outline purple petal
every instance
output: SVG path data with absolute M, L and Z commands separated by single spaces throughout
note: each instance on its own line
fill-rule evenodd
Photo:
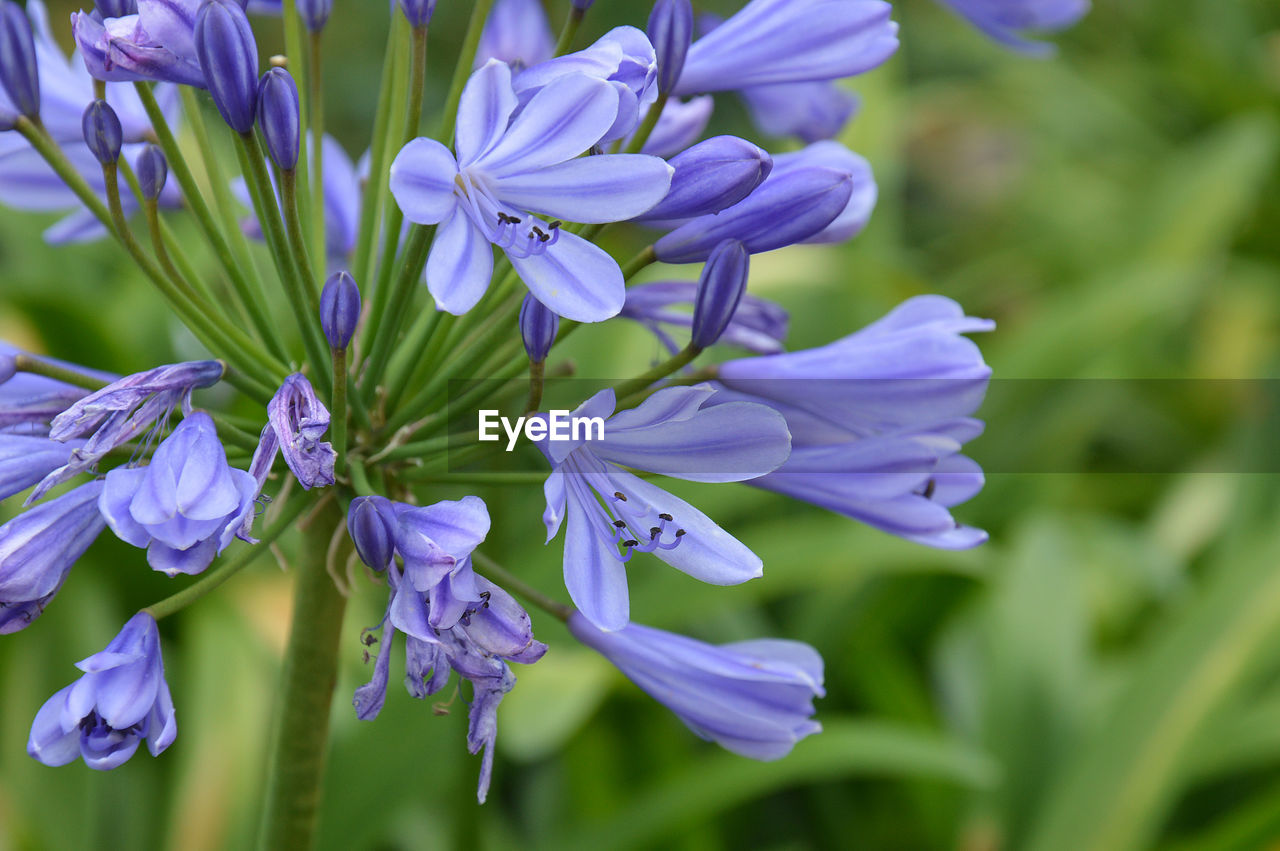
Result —
M 637 154 L 618 154 L 578 158 L 553 166 L 504 178 L 497 184 L 496 192 L 505 202 L 521 209 L 575 222 L 596 223 L 622 221 L 642 214 L 663 199 L 671 183 L 672 167 L 659 158 Z
M 571 475 L 568 480 L 570 491 L 567 503 L 567 517 L 564 556 L 564 580 L 571 599 L 584 616 L 599 629 L 608 631 L 621 629 L 629 621 L 629 603 L 626 572 L 623 565 L 611 551 L 614 546 L 600 539 L 581 502 L 595 498 L 579 478 Z
M 517 101 L 511 85 L 511 70 L 501 61 L 491 60 L 471 75 L 462 94 L 457 115 L 456 146 L 459 165 L 466 167 L 484 155 L 503 135 L 517 106 Z
M 426 267 L 427 286 L 439 309 L 458 315 L 464 314 L 476 305 L 489 285 L 493 270 L 492 245 L 461 209 L 457 209 L 438 227 Z
M 389 188 L 408 221 L 420 224 L 434 224 L 444 221 L 457 206 L 455 178 L 458 174 L 458 166 L 452 154 L 440 143 L 432 139 L 418 138 L 408 143 L 400 152 L 391 165 Z
M 541 253 L 527 257 L 508 256 L 521 278 L 539 301 L 562 317 L 581 322 L 599 322 L 617 315 L 625 301 L 625 284 L 619 267 L 610 255 L 592 243 L 562 229 L 558 241 Z
M 571 75 L 556 80 L 537 93 L 515 119 L 500 141 L 473 164 L 496 178 L 503 178 L 561 163 L 582 153 L 598 142 L 612 124 L 618 112 L 618 97 L 614 87 L 605 81 L 581 75 Z

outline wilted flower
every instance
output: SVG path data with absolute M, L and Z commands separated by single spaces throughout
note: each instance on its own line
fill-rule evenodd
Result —
M 333 485 L 336 456 L 331 444 L 320 440 L 330 427 L 330 414 L 317 397 L 310 382 L 301 373 L 289 376 L 268 404 L 268 423 L 263 430 L 251 464 L 251 472 L 261 488 L 278 453 L 283 454 L 286 463 L 304 489 Z
M 61 766 L 81 757 L 91 769 L 110 770 L 129 760 L 144 739 L 152 756 L 158 756 L 175 740 L 177 731 L 175 713 L 164 671 L 157 625 L 152 615 L 143 612 L 134 616 L 104 650 L 76 664 L 85 673 L 78 681 L 54 694 L 41 708 L 34 719 L 28 744 L 28 754 L 46 765 Z

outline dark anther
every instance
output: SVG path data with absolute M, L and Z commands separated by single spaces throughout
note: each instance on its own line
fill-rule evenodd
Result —
M 625 528 L 627 525 L 626 521 L 618 519 L 620 520 L 614 520 L 613 525 L 620 529 Z
M 520 224 L 523 220 L 519 217 L 513 216 L 509 216 L 507 220 L 512 224 Z
M 623 542 L 623 546 L 628 548 L 638 546 L 640 541 L 634 539 L 630 539 Z
M 674 535 L 678 538 L 683 536 L 686 534 L 685 530 L 681 529 L 678 529 Z
M 673 520 L 673 515 L 666 513 L 662 513 L 658 515 L 661 520 L 669 522 Z
M 927 499 L 931 499 L 936 489 L 936 480 L 931 478 L 927 483 L 922 495 Z
M 615 491 L 614 497 L 623 502 L 627 501 L 626 495 L 620 491 Z
M 506 224 L 511 222 L 511 218 L 503 212 L 499 211 L 497 214 L 497 217 L 500 223 Z
M 552 220 L 548 225 L 549 229 L 553 230 L 559 228 L 562 224 L 560 220 Z
M 378 642 L 378 638 L 372 634 L 369 633 L 362 636 L 361 641 L 366 647 L 372 646 Z
M 650 527 L 651 539 L 656 538 L 661 532 L 660 527 Z
M 362 660 L 364 664 L 368 664 L 370 660 L 370 654 L 367 650 L 363 650 L 362 655 L 363 659 Z
M 544 232 L 535 225 L 532 229 L 533 234 L 536 234 L 540 242 L 546 242 L 550 240 L 550 235 Z
M 491 595 L 491 591 L 484 591 L 479 594 L 480 599 L 486 601 L 486 602 L 490 599 Z

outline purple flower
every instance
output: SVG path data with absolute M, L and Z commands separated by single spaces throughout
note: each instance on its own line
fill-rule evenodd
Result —
M 221 379 L 225 369 L 220 361 L 210 360 L 167 365 L 125 377 L 76 401 L 53 419 L 49 435 L 52 439 L 62 441 L 91 435 L 85 444 L 72 452 L 67 464 L 54 471 L 42 481 L 28 499 L 29 503 L 38 500 L 53 487 L 91 469 L 109 452 L 149 432 L 158 423 L 164 424 L 174 407 L 180 405 L 187 411 L 193 389 L 211 386 Z
M 760 760 L 775 760 L 789 753 L 797 741 L 822 730 L 814 719 L 813 697 L 823 697 L 823 660 L 811 646 L 799 642 L 770 639 L 739 642 L 717 646 L 634 623 L 617 632 L 602 631 L 577 612 L 567 622 L 574 636 L 609 659 L 636 685 L 674 712 L 696 735 L 740 755 Z
M 688 52 L 675 94 L 686 95 L 772 84 L 836 79 L 862 73 L 882 64 L 898 48 L 897 25 L 890 20 L 890 4 L 876 0 L 752 0 L 737 13 L 693 43 Z
M 319 303 L 321 327 L 327 341 L 333 349 L 341 350 L 347 348 L 359 322 L 361 311 L 361 298 L 358 286 L 350 274 L 344 270 L 329 277 L 322 290 Z
M 29 755 L 48 766 L 64 766 L 81 756 L 90 768 L 108 771 L 128 761 L 145 738 L 150 753 L 156 757 L 174 741 L 177 731 L 173 704 L 165 677 L 157 625 L 152 615 L 139 612 L 102 651 L 76 664 L 85 673 L 78 681 L 54 694 L 40 709 L 32 725 L 28 746 Z
M 148 563 L 156 570 L 172 575 L 201 573 L 230 542 L 253 512 L 258 485 L 251 474 L 230 467 L 210 416 L 198 410 L 183 420 L 157 449 L 146 467 L 117 467 L 107 474 L 99 505 L 105 519 L 119 538 L 134 546 L 147 549 Z
M 484 750 L 477 797 L 484 802 L 491 775 L 498 703 L 516 683 L 508 662 L 536 663 L 547 647 L 534 639 L 529 615 L 505 591 L 473 572 L 469 555 L 489 531 L 488 511 L 481 499 L 471 496 L 455 502 L 442 502 L 421 509 L 373 496 L 352 509 L 373 512 L 364 518 L 385 530 L 390 517 L 395 517 L 395 545 L 404 560 L 403 571 L 386 558 L 391 595 L 384 618 L 381 644 L 371 681 L 357 690 L 352 701 L 361 720 L 375 719 L 384 704 L 395 632 L 403 633 L 406 641 L 406 690 L 418 700 L 441 690 L 448 682 L 451 669 L 472 683 L 473 693 L 469 715 L 468 748 L 472 754 Z M 373 556 L 375 563 L 381 563 L 382 553 Z M 354 523 L 363 528 L 365 519 Z
M 582 74 L 568 74 L 548 84 L 512 119 L 517 103 L 508 66 L 492 60 L 473 74 L 463 93 L 458 114 L 457 159 L 439 142 L 419 137 L 404 148 L 391 166 L 391 191 L 408 219 L 419 224 L 439 224 L 426 267 L 426 283 L 440 310 L 463 314 L 480 301 L 493 273 L 492 243 L 501 247 L 538 301 L 562 316 L 580 321 L 600 321 L 617 314 L 624 301 L 624 285 L 619 266 L 607 253 L 586 240 L 535 217 L 540 214 L 578 222 L 613 222 L 635 217 L 659 202 L 668 189 L 672 168 L 656 157 L 622 154 L 576 158 L 602 138 L 618 114 L 618 91 L 605 81 Z
M 19 4 L 10 0 L 4 0 L 0 5 L 0 87 L 6 94 L 13 110 L 4 110 L 10 114 L 14 113 L 38 120 L 40 110 L 40 85 L 34 36 L 27 14 Z
M 962 444 L 982 433 L 982 423 L 969 418 L 982 402 L 990 372 L 975 344 L 961 334 L 991 330 L 992 322 L 965 316 L 958 304 L 937 295 L 911 299 L 877 322 L 841 340 L 818 349 L 728 362 L 720 366 L 720 380 L 731 391 L 715 401 L 762 401 L 784 414 L 792 437 L 792 452 L 786 463 L 750 484 L 810 502 L 910 540 L 945 549 L 974 547 L 986 540 L 985 532 L 957 524 L 947 510 L 978 493 L 984 481 L 977 464 L 959 454 Z
M 259 83 L 257 45 L 252 29 L 242 8 L 233 0 L 204 0 L 198 9 L 193 36 L 198 61 L 205 78 L 205 84 L 219 112 L 230 127 L 240 134 L 251 133 L 255 124 Z
M 5 499 L 37 483 L 54 470 L 69 462 L 73 451 L 83 445 L 79 441 L 68 443 L 51 440 L 43 436 L 0 432 L 0 500 Z
M 975 27 L 991 38 L 1011 48 L 1030 55 L 1042 56 L 1051 55 L 1055 48 L 1051 45 L 1025 37 L 1028 31 L 1050 32 L 1065 29 L 1076 23 L 1090 8 L 1090 0 L 940 0 L 965 18 Z
M 116 164 L 120 158 L 122 146 L 122 128 L 119 120 L 114 111 L 105 100 L 94 100 L 85 110 L 82 121 L 83 138 L 92 155 L 104 166 Z
M 555 40 L 540 0 L 497 0 L 490 13 L 481 36 L 474 67 L 478 68 L 491 59 L 503 61 L 516 71 L 550 59 L 553 54 Z
M 544 362 L 557 336 L 559 327 L 559 317 L 544 306 L 530 293 L 525 296 L 519 316 L 519 324 L 523 341 L 527 355 L 532 363 Z
M 838 135 L 859 107 L 859 98 L 828 81 L 815 81 L 747 87 L 738 92 L 749 108 L 754 123 L 764 132 L 774 136 L 795 136 L 807 143 L 830 139 Z
M 625 564 L 637 552 L 651 552 L 666 563 L 702 581 L 720 585 L 739 584 L 762 574 L 761 559 L 696 508 L 652 483 L 622 469 L 628 467 L 692 481 L 709 482 L 743 481 L 766 473 L 783 463 L 789 453 L 789 437 L 782 417 L 764 405 L 743 404 L 726 411 L 701 407 L 715 392 L 707 386 L 669 388 L 658 391 L 634 409 L 614 413 L 615 399 L 612 388 L 598 393 L 574 411 L 574 417 L 603 419 L 602 439 L 543 439 L 538 445 L 554 468 L 545 483 L 546 509 L 543 517 L 550 541 L 565 523 L 564 580 L 571 597 L 586 617 L 602 629 L 621 629 L 630 618 Z
M 353 498 L 348 511 L 347 520 L 348 531 L 358 555 L 364 563 L 374 570 L 380 572 L 384 571 L 392 564 L 396 546 L 395 535 L 398 524 L 392 503 L 384 497 L 375 496 Z
M 400 8 L 412 27 L 424 27 L 428 25 L 433 15 L 437 0 L 399 0 Z
M 657 59 L 654 47 L 643 32 L 634 27 L 624 26 L 613 29 L 584 50 L 547 60 L 521 71 L 514 76 L 512 83 L 520 108 L 525 107 L 537 93 L 549 85 L 567 76 L 580 74 L 610 83 L 618 94 L 615 120 L 596 142 L 602 145 L 624 137 L 638 125 L 658 97 L 657 78 Z
M 258 114 L 258 124 L 270 155 L 277 167 L 287 172 L 296 168 L 300 152 L 301 134 L 298 91 L 292 75 L 285 68 L 273 67 L 263 74 L 259 81 L 257 110 Z
M 797 243 L 824 243 L 844 241 L 856 235 L 866 224 L 875 205 L 877 190 L 871 170 L 864 159 L 836 142 L 818 142 L 802 150 L 774 157 L 772 170 L 760 186 L 739 203 L 714 215 L 697 217 L 683 222 L 666 222 L 679 225 L 653 245 L 658 259 L 671 264 L 704 261 L 718 242 L 731 238 L 741 240 L 751 253 L 759 253 Z
M 656 0 L 648 21 L 647 34 L 654 46 L 659 66 L 658 86 L 660 92 L 671 92 L 681 74 L 686 55 L 691 44 L 694 30 L 694 18 L 690 0 Z
M 0 527 L 0 635 L 21 630 L 37 617 L 61 587 L 71 567 L 103 530 L 105 524 L 98 510 L 98 500 L 104 484 L 94 480 L 25 512 Z
M 668 157 L 683 151 L 693 145 L 704 132 L 714 108 L 714 98 L 708 94 L 683 101 L 675 97 L 668 100 L 653 131 L 642 147 L 643 153 L 659 156 Z
M 155 80 L 207 88 L 206 77 L 196 50 L 194 34 L 198 13 L 203 4 L 200 0 L 138 0 L 138 14 L 102 19 L 82 11 L 72 15 L 72 28 L 80 53 L 89 72 L 95 78 L 112 82 Z
M 715 344 L 728 327 L 736 312 L 746 289 L 749 272 L 749 257 L 744 246 L 736 240 L 726 240 L 713 251 L 704 267 L 699 283 L 691 324 L 691 345 L 703 350 Z
M 673 172 L 670 190 L 663 200 L 640 217 L 638 221 L 683 220 L 699 216 L 717 213 L 743 200 L 769 176 L 773 166 L 772 157 L 764 150 L 746 140 L 731 136 L 717 136 L 693 145 L 670 159 Z
M 620 315 L 637 321 L 649 328 L 664 346 L 673 354 L 683 348 L 666 332 L 665 324 L 689 330 L 692 325 L 692 313 L 674 308 L 686 306 L 691 308 L 697 297 L 699 285 L 694 282 L 667 281 L 652 283 L 628 288 L 626 305 Z M 788 316 L 785 310 L 776 304 L 745 292 L 719 342 L 744 348 L 759 354 L 772 354 L 782 351 L 782 342 L 787 336 Z
M 278 453 L 283 454 L 286 463 L 304 489 L 331 485 L 335 483 L 334 472 L 336 454 L 330 443 L 320 440 L 331 425 L 329 412 L 318 399 L 309 381 L 300 372 L 287 377 L 268 405 L 268 423 L 263 430 L 251 464 L 251 472 L 261 488 Z
M 167 159 L 158 145 L 148 143 L 144 145 L 135 162 L 135 170 L 142 195 L 150 201 L 158 200 L 167 182 L 168 174 L 168 166 Z
M 33 356 L 0 340 L 0 361 L 5 365 L 0 370 L 0 375 L 8 375 L 0 384 L 0 430 L 43 436 L 48 436 L 48 423 L 55 417 L 90 391 L 39 375 L 28 373 L 13 373 L 13 358 L 18 355 Z M 108 381 L 117 380 L 117 376 L 49 358 L 39 358 L 64 367 L 81 371 Z

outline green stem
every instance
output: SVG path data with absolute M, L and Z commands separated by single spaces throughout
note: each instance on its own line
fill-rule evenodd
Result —
M 481 552 L 477 551 L 471 553 L 478 567 L 498 581 L 503 587 L 512 589 L 518 594 L 562 621 L 567 621 L 575 610 L 571 606 L 557 602 L 526 583 L 515 575 Z
M 472 486 L 487 485 L 494 486 L 517 485 L 543 485 L 548 474 L 543 472 L 461 472 L 459 473 L 438 473 L 427 476 L 418 481 L 443 484 L 458 484 Z
M 322 40 L 320 32 L 310 34 L 310 50 L 308 54 L 308 71 L 307 78 L 310 89 L 309 107 L 310 125 L 312 220 L 312 232 L 313 250 L 317 258 L 324 258 L 328 256 L 326 224 L 327 206 L 324 193 L 324 159 L 323 155 L 324 123 L 324 105 L 322 83 Z
M 13 366 L 16 371 L 39 375 L 93 391 L 99 390 L 107 386 L 107 382 L 95 377 L 78 372 L 72 369 L 25 354 L 19 354 L 13 357 Z
M 339 643 L 346 604 L 325 567 L 332 534 L 342 518 L 337 502 L 330 497 L 318 511 L 305 531 L 296 568 L 292 623 L 277 700 L 277 710 L 259 847 L 268 851 L 281 848 L 304 849 L 313 847 L 328 747 L 331 708 L 337 677 Z
M 463 89 L 471 74 L 483 29 L 494 0 L 475 0 L 471 16 L 454 71 L 442 116 L 441 129 L 437 137 L 446 147 L 451 144 L 456 125 L 457 112 Z
M 660 118 L 669 96 L 665 93 L 660 95 L 650 107 L 639 127 L 634 133 L 630 142 L 627 147 L 625 152 L 634 154 L 640 152 L 652 133 Z
M 299 215 L 297 184 L 297 172 L 293 170 L 281 171 L 281 199 L 288 239 L 296 266 L 303 279 L 305 296 L 309 307 L 313 315 L 319 317 L 319 285 L 310 258 Z
M 308 42 L 305 27 L 297 10 L 297 0 L 284 0 L 282 6 L 286 59 L 289 71 L 294 78 L 299 94 L 299 119 L 301 128 L 309 128 L 312 108 L 312 91 L 310 59 L 304 47 Z M 303 134 L 301 141 L 301 154 L 296 167 L 298 179 L 308 191 L 304 192 L 298 207 L 302 221 L 307 225 L 305 231 L 309 233 L 316 217 L 312 208 L 311 181 L 310 175 L 311 163 L 309 148 L 314 144 Z M 315 247 L 308 245 L 309 251 Z
M 279 517 L 259 535 L 257 544 L 241 551 L 237 556 L 205 574 L 197 581 L 183 590 L 141 610 L 150 613 L 156 621 L 173 614 L 210 593 L 253 562 L 258 557 L 268 551 L 269 546 L 283 534 L 294 526 L 296 520 L 313 502 L 302 495 L 284 504 Z
M 341 474 L 346 465 L 347 437 L 347 402 L 348 394 L 347 349 L 332 349 L 333 393 L 331 399 L 332 445 L 337 454 L 335 465 L 335 474 Z
M 585 15 L 586 10 L 571 6 L 554 49 L 554 56 L 564 55 L 571 47 Z
M 368 458 L 368 463 L 389 463 L 402 460 L 420 458 L 425 455 L 447 449 L 452 445 L 461 441 L 474 440 L 475 436 L 474 432 L 464 432 L 437 437 L 426 440 L 391 447 Z
M 621 270 L 623 275 L 624 281 L 628 281 L 640 271 L 657 260 L 656 254 L 652 245 L 643 249 L 623 266 Z
M 231 281 L 241 305 L 259 336 L 275 351 L 271 341 L 275 330 L 265 311 L 265 298 L 260 282 L 255 277 L 255 286 L 251 287 L 242 270 L 233 257 L 229 245 L 214 219 L 171 129 L 148 84 L 139 81 L 135 86 L 161 148 L 165 154 L 169 168 L 182 190 L 184 201 L 195 216 L 210 245 Z M 276 356 L 284 358 L 283 351 L 279 351 Z
M 532 413 L 538 410 L 541 404 L 544 386 L 545 370 L 545 361 L 531 361 L 529 365 L 529 393 L 524 409 L 526 414 Z
M 452 314 L 432 309 L 423 309 L 389 362 L 384 384 L 388 392 L 387 398 L 388 410 L 393 410 L 397 407 L 412 376 L 419 366 L 430 372 L 438 371 L 440 365 L 437 359 L 450 334 L 451 329 L 458 319 Z
M 374 340 L 364 372 L 362 387 L 366 401 L 372 400 L 375 391 L 380 382 L 396 341 L 396 333 L 407 309 L 424 267 L 434 231 L 433 227 L 414 226 L 411 230 L 405 249 L 405 255 L 399 266 L 401 272 L 387 301 L 385 327 L 378 328 L 371 322 L 375 317 L 372 313 L 365 334 Z M 390 258 L 383 258 L 387 264 L 392 262 Z
M 619 405 L 630 396 L 640 393 L 647 389 L 654 383 L 677 371 L 689 363 L 703 351 L 700 347 L 690 344 L 673 357 L 638 376 L 615 386 L 615 395 Z

